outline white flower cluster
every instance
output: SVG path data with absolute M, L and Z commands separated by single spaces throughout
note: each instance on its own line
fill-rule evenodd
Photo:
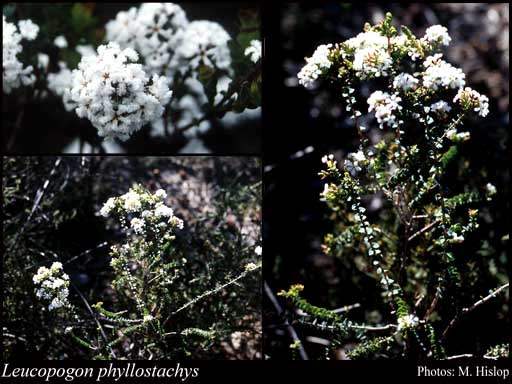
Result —
M 416 315 L 408 314 L 410 315 L 403 316 L 399 318 L 398 317 L 397 326 L 397 331 L 402 332 L 406 330 L 411 330 L 417 327 L 419 323 L 419 319 Z
M 413 76 L 407 73 L 400 73 L 400 74 L 396 76 L 393 80 L 393 87 L 396 89 L 401 89 L 406 92 L 411 90 L 417 87 L 419 80 L 417 79 Z
M 425 71 L 423 75 L 423 87 L 430 88 L 437 90 L 441 87 L 445 88 L 458 89 L 465 86 L 465 75 L 460 68 L 455 67 L 441 59 L 442 54 L 436 54 L 436 55 L 427 57 L 424 62 Z
M 231 57 L 228 43 L 231 39 L 229 35 L 221 25 L 215 22 L 204 20 L 192 21 L 183 32 L 181 44 L 176 48 L 176 56 L 180 71 L 184 72 L 189 69 L 196 70 L 202 65 L 227 71 L 231 64 Z
M 59 72 L 55 73 L 49 73 L 47 76 L 48 88 L 54 93 L 62 98 L 64 106 L 67 111 L 72 111 L 77 105 L 73 101 L 71 97 L 71 86 L 73 79 L 73 75 L 72 71 L 68 68 L 65 62 L 59 62 Z
M 137 234 L 144 234 L 147 228 L 158 233 L 169 228 L 183 229 L 184 225 L 183 220 L 174 215 L 173 209 L 165 204 L 164 201 L 168 194 L 162 189 L 157 190 L 153 195 L 139 187 L 131 189 L 126 193 L 118 197 L 113 197 L 108 199 L 100 210 L 99 214 L 107 218 L 113 211 L 124 217 L 128 215 L 137 215 L 137 217 L 133 217 L 129 220 L 130 228 Z
M 379 124 L 379 125 L 382 130 L 384 123 L 391 127 L 397 127 L 398 123 L 397 119 L 396 112 L 402 109 L 399 103 L 402 99 L 398 96 L 394 94 L 392 95 L 386 92 L 378 91 L 374 91 L 367 100 L 368 106 L 369 104 L 368 112 L 375 110 L 375 115 Z
M 307 63 L 301 70 L 298 74 L 299 83 L 308 88 L 313 87 L 316 81 L 323 71 L 327 69 L 331 66 L 331 62 L 329 58 L 331 48 L 332 44 L 318 46 L 315 51 L 311 57 L 305 59 Z
M 345 167 L 353 176 L 362 170 L 362 166 L 361 168 L 362 163 L 366 161 L 367 159 L 363 151 L 359 150 L 359 151 L 352 153 L 347 154 L 347 158 L 344 163 Z
M 69 276 L 63 272 L 63 265 L 59 262 L 54 262 L 50 268 L 44 267 L 40 267 L 37 272 L 33 277 L 33 281 L 38 287 L 35 292 L 37 297 L 50 301 L 48 308 L 50 311 L 64 307 L 68 307 L 71 305 L 68 301 L 69 289 Z
M 339 67 L 338 74 L 348 84 L 342 87 L 342 96 L 346 104 L 346 110 L 352 113 L 352 118 L 360 116 L 361 112 L 354 109 L 356 102 L 350 76 L 363 80 L 392 75 L 388 82 L 388 89 L 377 90 L 368 97 L 368 112 L 374 111 L 381 130 L 385 124 L 395 129 L 404 122 L 399 118 L 402 105 L 413 105 L 413 111 L 406 111 L 405 116 L 410 115 L 421 123 L 433 124 L 437 119 L 445 123 L 449 118 L 448 114 L 453 110 L 453 104 L 434 96 L 439 91 L 457 93 L 452 102 L 457 103 L 466 111 L 472 110 L 485 117 L 489 111 L 489 99 L 470 88 L 465 88 L 465 75 L 461 69 L 453 66 L 442 59 L 443 55 L 437 52 L 444 46 L 450 45 L 451 39 L 445 26 L 434 25 L 426 29 L 424 36 L 419 39 L 408 33 L 394 36 L 389 38 L 377 28 L 369 27 L 367 31 L 336 45 L 320 45 L 311 58 L 306 58 L 307 63 L 298 74 L 299 83 L 309 89 L 335 62 Z M 463 141 L 469 139 L 469 133 L 451 130 L 446 137 L 454 141 Z M 398 72 L 397 69 L 413 67 L 414 72 Z M 422 105 L 421 99 L 426 94 L 429 100 L 427 105 Z M 349 167 L 357 172 L 358 166 L 350 160 Z M 422 61 L 417 63 L 403 63 L 410 58 L 414 62 L 421 57 Z
M 459 102 L 463 107 L 467 107 L 469 109 L 473 109 L 476 113 L 477 111 L 479 116 L 485 117 L 489 112 L 489 100 L 487 96 L 483 95 L 476 91 L 468 87 L 459 90 L 453 101 L 456 103 Z
M 20 85 L 32 85 L 35 81 L 35 77 L 33 73 L 33 67 L 30 65 L 24 68 L 23 63 L 17 57 L 23 50 L 21 43 L 23 39 L 28 40 L 34 40 L 37 36 L 40 28 L 30 20 L 22 20 L 18 22 L 18 27 L 13 23 L 7 22 L 5 16 L 3 16 L 3 26 L 2 30 L 3 44 L 3 92 L 7 94 L 11 92 L 12 89 L 20 87 Z
M 426 29 L 423 39 L 421 39 L 428 47 L 432 47 L 436 45 L 441 45 L 446 46 L 450 44 L 451 38 L 449 35 L 446 27 L 439 25 L 434 25 Z
M 119 43 L 122 48 L 132 48 L 138 51 L 143 59 L 147 71 L 151 73 L 164 74 L 171 78 L 177 70 L 184 72 L 188 70 L 195 71 L 202 64 L 221 69 L 228 69 L 231 64 L 231 58 L 228 43 L 230 36 L 220 24 L 204 20 L 189 22 L 184 11 L 179 5 L 171 3 L 144 3 L 138 8 L 133 7 L 126 11 L 119 12 L 114 20 L 109 21 L 106 26 L 106 40 Z
M 106 40 L 117 42 L 122 48 L 132 48 L 139 52 L 144 60 L 147 70 L 152 73 L 169 74 L 175 67 L 174 54 L 181 41 L 180 36 L 184 29 L 189 24 L 184 11 L 179 5 L 171 3 L 144 3 L 138 8 L 133 7 L 126 11 L 122 11 L 117 14 L 116 19 L 109 21 L 106 25 Z
M 252 62 L 256 63 L 261 59 L 262 55 L 262 44 L 260 40 L 251 40 L 249 46 L 245 49 L 244 54 L 245 56 L 249 56 Z
M 138 55 L 133 49 L 129 48 L 122 50 L 117 43 L 110 43 L 99 47 L 97 56 L 84 56 L 79 64 L 78 69 L 73 71 L 73 80 L 71 92 L 71 98 L 77 105 L 76 112 L 78 116 L 88 118 L 97 129 L 100 136 L 108 138 L 118 138 L 122 140 L 127 140 L 131 134 L 138 130 L 144 125 L 160 117 L 164 111 L 164 107 L 170 100 L 172 93 L 168 87 L 168 79 L 154 74 L 150 80 L 140 64 L 133 63 L 138 60 Z
M 347 40 L 344 43 L 346 46 L 352 49 L 359 50 L 372 47 L 373 48 L 386 49 L 388 43 L 387 38 L 379 33 L 374 31 L 360 32 L 358 35 Z
M 448 103 L 442 100 L 439 101 L 434 103 L 430 106 L 430 110 L 436 113 L 440 114 L 444 114 L 449 112 L 452 108 Z
M 391 56 L 385 48 L 373 46 L 374 47 L 368 47 L 357 50 L 354 56 L 353 67 L 356 71 L 357 76 L 363 79 L 375 77 L 386 76 L 393 63 Z

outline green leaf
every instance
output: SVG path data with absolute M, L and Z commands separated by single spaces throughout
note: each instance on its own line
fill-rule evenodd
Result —
M 72 338 L 81 345 L 92 350 L 96 350 L 97 348 L 93 346 L 89 343 L 81 338 L 73 334 L 71 334 Z

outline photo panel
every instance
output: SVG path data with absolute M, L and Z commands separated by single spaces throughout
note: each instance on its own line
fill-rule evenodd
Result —
M 187 3 L 10 3 L 3 6 L 3 90 L 2 149 L 7 154 L 114 153 L 157 154 L 260 154 L 262 148 L 261 135 L 261 20 L 259 3 Z
M 508 223 L 510 177 L 506 161 L 509 130 L 509 86 L 508 3 L 366 4 L 328 2 L 320 4 L 280 3 L 264 22 L 265 46 L 264 122 L 265 126 L 264 211 L 264 349 L 267 359 L 353 360 L 466 361 L 477 358 L 491 360 L 507 357 L 510 342 Z
M 184 156 L 169 157 L 97 156 L 33 156 L 3 157 L 3 304 L 2 317 L 4 358 L 10 361 L 75 360 L 254 360 L 262 357 L 261 299 L 261 161 L 256 157 Z

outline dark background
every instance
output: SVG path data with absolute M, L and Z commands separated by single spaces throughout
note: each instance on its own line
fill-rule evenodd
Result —
M 361 292 L 338 261 L 324 255 L 320 248 L 323 237 L 332 227 L 325 204 L 318 200 L 324 184 L 318 175 L 322 165 L 320 159 L 324 154 L 333 153 L 340 157 L 357 149 L 357 134 L 351 121 L 345 116 L 341 98 L 335 99 L 321 88 L 311 92 L 298 85 L 296 75 L 318 45 L 343 41 L 361 32 L 365 22 L 378 23 L 388 10 L 392 13 L 394 26 L 407 25 L 420 38 L 428 26 L 438 24 L 446 26 L 452 39 L 449 47 L 443 51 L 447 60 L 465 72 L 467 85 L 488 96 L 490 100 L 490 114 L 485 118 L 476 117 L 465 123 L 464 129 L 471 131 L 471 139 L 465 147 L 465 156 L 472 158 L 472 167 L 487 173 L 487 179 L 497 187 L 498 193 L 489 207 L 487 218 L 479 220 L 481 226 L 475 238 L 488 236 L 499 270 L 506 274 L 507 242 L 500 239 L 508 233 L 508 190 L 509 180 L 508 163 L 509 85 L 508 4 L 395 4 L 390 5 L 325 3 L 313 6 L 297 3 L 265 7 L 264 18 L 265 51 L 264 82 L 264 182 L 264 276 L 274 293 L 297 283 L 305 284 L 304 296 L 315 305 L 336 308 L 357 302 L 370 307 L 379 299 L 374 291 Z M 490 304 L 486 309 L 474 314 L 459 334 L 455 334 L 449 346 L 451 352 L 472 353 L 474 348 L 485 348 L 510 333 L 506 320 L 494 317 L 503 304 Z M 264 300 L 265 352 L 269 358 L 290 358 L 288 347 L 292 342 L 282 327 L 282 318 L 277 317 L 266 296 Z M 323 348 L 306 341 L 305 348 L 317 356 Z M 467 251 L 474 255 L 476 248 L 468 241 Z M 482 281 L 482 293 L 490 288 Z M 364 313 L 355 311 L 355 315 L 364 319 Z M 299 335 L 303 341 L 307 333 Z M 377 126 L 374 121 L 367 126 Z

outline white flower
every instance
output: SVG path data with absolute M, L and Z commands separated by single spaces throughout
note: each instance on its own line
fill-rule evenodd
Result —
M 38 53 L 37 55 L 38 67 L 44 70 L 45 72 L 48 68 L 49 63 L 49 59 L 50 59 L 48 55 L 43 53 Z
M 379 33 L 374 31 L 369 31 L 360 33 L 356 36 L 345 41 L 344 44 L 353 49 L 360 50 L 366 48 L 372 48 L 383 49 L 387 48 L 388 42 L 387 38 Z
M 58 262 L 54 262 L 50 268 L 42 267 L 38 269 L 37 274 L 33 276 L 33 281 L 36 286 L 38 286 L 35 291 L 37 297 L 43 299 L 51 301 L 48 307 L 50 311 L 58 308 L 70 306 L 68 299 L 69 292 L 68 288 L 69 284 L 69 276 L 63 272 L 62 263 Z
M 489 100 L 487 96 L 483 95 L 476 91 L 468 87 L 459 90 L 453 101 L 458 102 L 463 106 L 467 106 L 477 112 L 479 116 L 485 117 L 489 112 Z
M 105 26 L 106 35 L 105 37 L 107 41 L 117 42 L 121 47 L 125 48 L 129 47 L 132 48 L 136 48 L 136 41 L 138 28 L 137 17 L 137 7 L 133 7 L 126 11 L 121 11 L 117 14 L 115 19 L 108 22 Z
M 400 88 L 401 89 L 405 91 L 408 91 L 414 88 L 418 85 L 419 81 L 418 79 L 411 75 L 406 73 L 401 73 L 395 77 L 393 81 L 393 87 L 396 89 Z
M 375 109 L 375 114 L 378 122 L 381 129 L 383 128 L 383 124 L 387 124 L 391 127 L 395 127 L 398 125 L 397 120 L 395 113 L 402 108 L 399 104 L 401 98 L 395 95 L 389 95 L 388 93 L 380 91 L 374 91 L 367 100 L 369 106 L 368 113 Z
M 249 56 L 252 62 L 256 63 L 261 59 L 262 55 L 262 44 L 260 40 L 251 40 L 249 46 L 245 49 L 244 54 L 245 56 Z
M 71 70 L 69 70 L 65 62 L 59 62 L 60 71 L 56 73 L 49 73 L 47 77 L 48 87 L 52 92 L 61 97 L 66 110 L 69 111 L 73 110 L 78 105 L 71 99 L 71 89 L 73 81 L 73 74 Z
M 167 196 L 167 192 L 163 189 L 158 189 L 154 194 L 155 197 L 161 200 L 164 200 Z
M 378 47 L 366 47 L 356 51 L 354 57 L 353 67 L 356 71 L 356 75 L 364 79 L 374 77 L 386 76 L 392 64 L 392 59 L 386 49 Z
M 437 102 L 432 104 L 430 107 L 431 111 L 443 114 L 448 112 L 451 111 L 452 107 L 446 102 L 441 100 Z
M 135 27 L 136 33 L 135 47 L 141 54 L 144 58 L 147 70 L 153 73 L 162 73 L 165 68 L 167 71 L 166 76 L 171 76 L 174 72 L 176 65 L 174 56 L 177 50 L 182 43 L 182 33 L 189 23 L 184 11 L 179 5 L 171 3 L 143 3 L 140 7 L 135 21 L 136 25 Z
M 100 211 L 100 214 L 105 217 L 107 217 L 115 206 L 115 198 L 110 197 L 107 201 L 103 206 Z
M 18 27 L 20 31 L 21 36 L 26 39 L 29 40 L 33 40 L 37 37 L 39 30 L 39 26 L 34 23 L 29 19 L 25 20 L 20 20 L 18 23 Z
M 125 194 L 121 196 L 124 202 L 124 207 L 127 212 L 134 212 L 138 211 L 141 207 L 142 204 L 140 198 L 139 194 L 136 192 L 131 190 Z
M 245 270 L 248 271 L 252 271 L 258 268 L 258 266 L 254 263 L 250 262 L 252 263 L 248 263 L 245 267 Z
M 255 253 L 259 256 L 263 255 L 262 254 L 262 248 L 261 246 L 257 246 L 255 249 Z
M 497 188 L 491 183 L 487 183 L 486 186 L 486 190 L 488 195 L 495 195 L 497 192 Z
M 169 207 L 162 203 L 157 203 L 155 207 L 155 211 L 154 212 L 156 217 L 172 217 L 174 213 L 172 208 Z
M 328 154 L 330 155 L 325 155 L 321 158 L 321 162 L 325 164 L 329 164 L 327 163 L 330 162 L 334 160 L 334 155 L 332 154 Z
M 21 42 L 23 38 L 29 40 L 34 32 L 34 27 L 27 21 L 24 23 L 20 22 L 24 29 L 24 33 L 19 33 L 15 24 L 7 22 L 5 16 L 3 16 L 3 26 L 2 30 L 3 48 L 3 53 L 2 57 L 3 65 L 3 92 L 9 94 L 14 88 L 18 88 L 22 85 L 28 86 L 35 82 L 35 78 L 32 66 L 23 67 L 23 63 L 18 60 L 18 54 L 22 53 L 23 49 Z M 29 35 L 27 37 L 22 34 Z
M 418 317 L 411 314 L 404 316 L 398 318 L 397 325 L 397 329 L 400 333 L 400 331 L 409 330 L 416 328 L 419 323 L 419 319 Z
M 137 218 L 133 218 L 130 223 L 131 228 L 133 229 L 135 233 L 140 234 L 143 232 L 144 228 L 144 221 L 141 219 Z
M 363 161 L 367 159 L 362 151 L 358 151 L 358 152 L 352 154 L 353 159 L 357 161 Z
M 425 71 L 423 75 L 423 86 L 427 88 L 431 88 L 435 90 L 439 89 L 439 87 L 455 89 L 462 88 L 465 84 L 465 75 L 460 68 L 455 68 L 450 64 L 441 59 L 442 54 L 436 54 L 436 55 L 427 57 L 424 62 Z
M 96 51 L 94 47 L 91 45 L 76 45 L 75 49 L 77 53 L 78 53 L 82 56 L 92 56 L 96 55 Z
M 307 63 L 300 71 L 297 76 L 300 84 L 307 88 L 312 88 L 318 78 L 322 73 L 324 71 L 329 68 L 332 64 L 329 59 L 330 51 L 332 44 L 327 44 L 318 46 L 311 57 L 305 59 Z
M 166 78 L 155 75 L 150 79 L 145 72 L 140 64 L 133 63 L 138 59 L 138 55 L 133 49 L 127 48 L 122 51 L 117 43 L 111 43 L 98 47 L 98 56 L 83 56 L 77 70 L 73 71 L 73 85 L 71 91 L 72 100 L 77 103 L 76 113 L 80 117 L 87 117 L 98 130 L 99 136 L 126 140 L 144 125 L 160 117 L 163 113 L 164 107 L 170 100 L 172 93 L 168 88 L 168 82 Z
M 68 47 L 68 43 L 66 38 L 62 35 L 58 35 L 54 40 L 54 45 L 61 49 L 66 48 Z
M 446 46 L 450 44 L 451 38 L 449 35 L 446 27 L 439 25 L 435 25 L 428 28 L 427 29 L 423 38 L 422 37 L 422 41 L 426 42 L 428 46 L 432 46 L 434 44 L 438 44 Z
M 184 73 L 186 70 L 196 70 L 202 65 L 222 70 L 228 70 L 231 65 L 231 56 L 228 44 L 231 38 L 224 28 L 219 23 L 203 20 L 190 22 L 180 36 L 180 41 L 176 48 L 175 55 L 177 68 Z

